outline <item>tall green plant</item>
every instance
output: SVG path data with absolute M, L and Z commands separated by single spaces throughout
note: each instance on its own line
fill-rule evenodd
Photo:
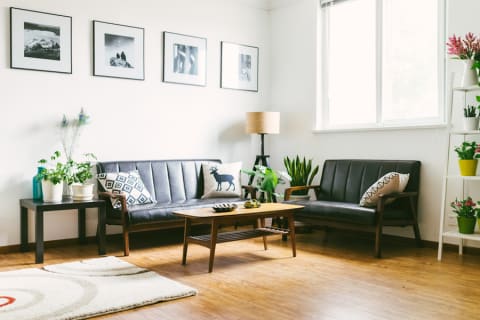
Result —
M 317 164 L 314 168 L 312 165 L 312 159 L 306 160 L 304 156 L 302 160 L 297 154 L 296 158 L 290 159 L 288 156 L 284 158 L 284 164 L 287 171 L 291 178 L 290 185 L 293 186 L 304 186 L 311 185 L 315 176 L 317 175 L 319 170 L 319 166 Z M 301 190 L 292 192 L 293 195 L 306 195 L 308 192 L 308 190 Z

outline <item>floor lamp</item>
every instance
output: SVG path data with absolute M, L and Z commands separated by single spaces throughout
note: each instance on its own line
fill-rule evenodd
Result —
M 269 166 L 269 155 L 265 155 L 264 142 L 264 138 L 265 134 L 278 134 L 280 126 L 280 112 L 246 112 L 246 133 L 255 134 L 260 134 L 261 143 L 260 154 L 256 156 L 255 162 L 252 170 L 256 170 L 256 165 Z M 254 177 L 250 175 L 249 184 L 250 186 L 253 182 Z

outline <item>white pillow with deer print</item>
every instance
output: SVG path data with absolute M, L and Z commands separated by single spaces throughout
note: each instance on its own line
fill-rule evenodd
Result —
M 204 181 L 203 195 L 201 199 L 223 197 L 240 197 L 241 195 L 240 173 L 242 166 L 242 162 L 236 162 L 232 163 L 227 163 L 223 164 L 215 163 L 210 163 L 202 164 L 202 170 Z

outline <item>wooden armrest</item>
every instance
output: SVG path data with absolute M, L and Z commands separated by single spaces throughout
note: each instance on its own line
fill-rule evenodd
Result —
M 99 198 L 104 200 L 115 199 L 120 199 L 122 208 L 121 209 L 122 212 L 127 212 L 126 196 L 123 194 L 114 194 L 110 192 L 98 192 L 98 194 Z
M 250 193 L 251 197 L 251 199 L 256 199 L 256 193 L 258 189 L 255 187 L 251 185 L 242 185 L 241 187 L 246 190 L 246 194 Z
M 284 200 L 289 200 L 292 193 L 292 192 L 302 190 L 306 190 L 318 188 L 321 187 L 318 185 L 311 185 L 307 186 L 296 186 L 290 187 L 285 189 L 284 194 Z

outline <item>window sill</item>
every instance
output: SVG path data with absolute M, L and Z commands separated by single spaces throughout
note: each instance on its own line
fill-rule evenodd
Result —
M 442 124 L 418 125 L 391 126 L 377 127 L 367 127 L 361 128 L 363 127 L 353 128 L 343 128 L 321 129 L 313 129 L 313 133 L 317 134 L 340 133 L 360 132 L 379 131 L 388 131 L 409 130 L 413 130 L 436 129 L 446 129 L 448 126 L 444 123 L 440 123 Z

